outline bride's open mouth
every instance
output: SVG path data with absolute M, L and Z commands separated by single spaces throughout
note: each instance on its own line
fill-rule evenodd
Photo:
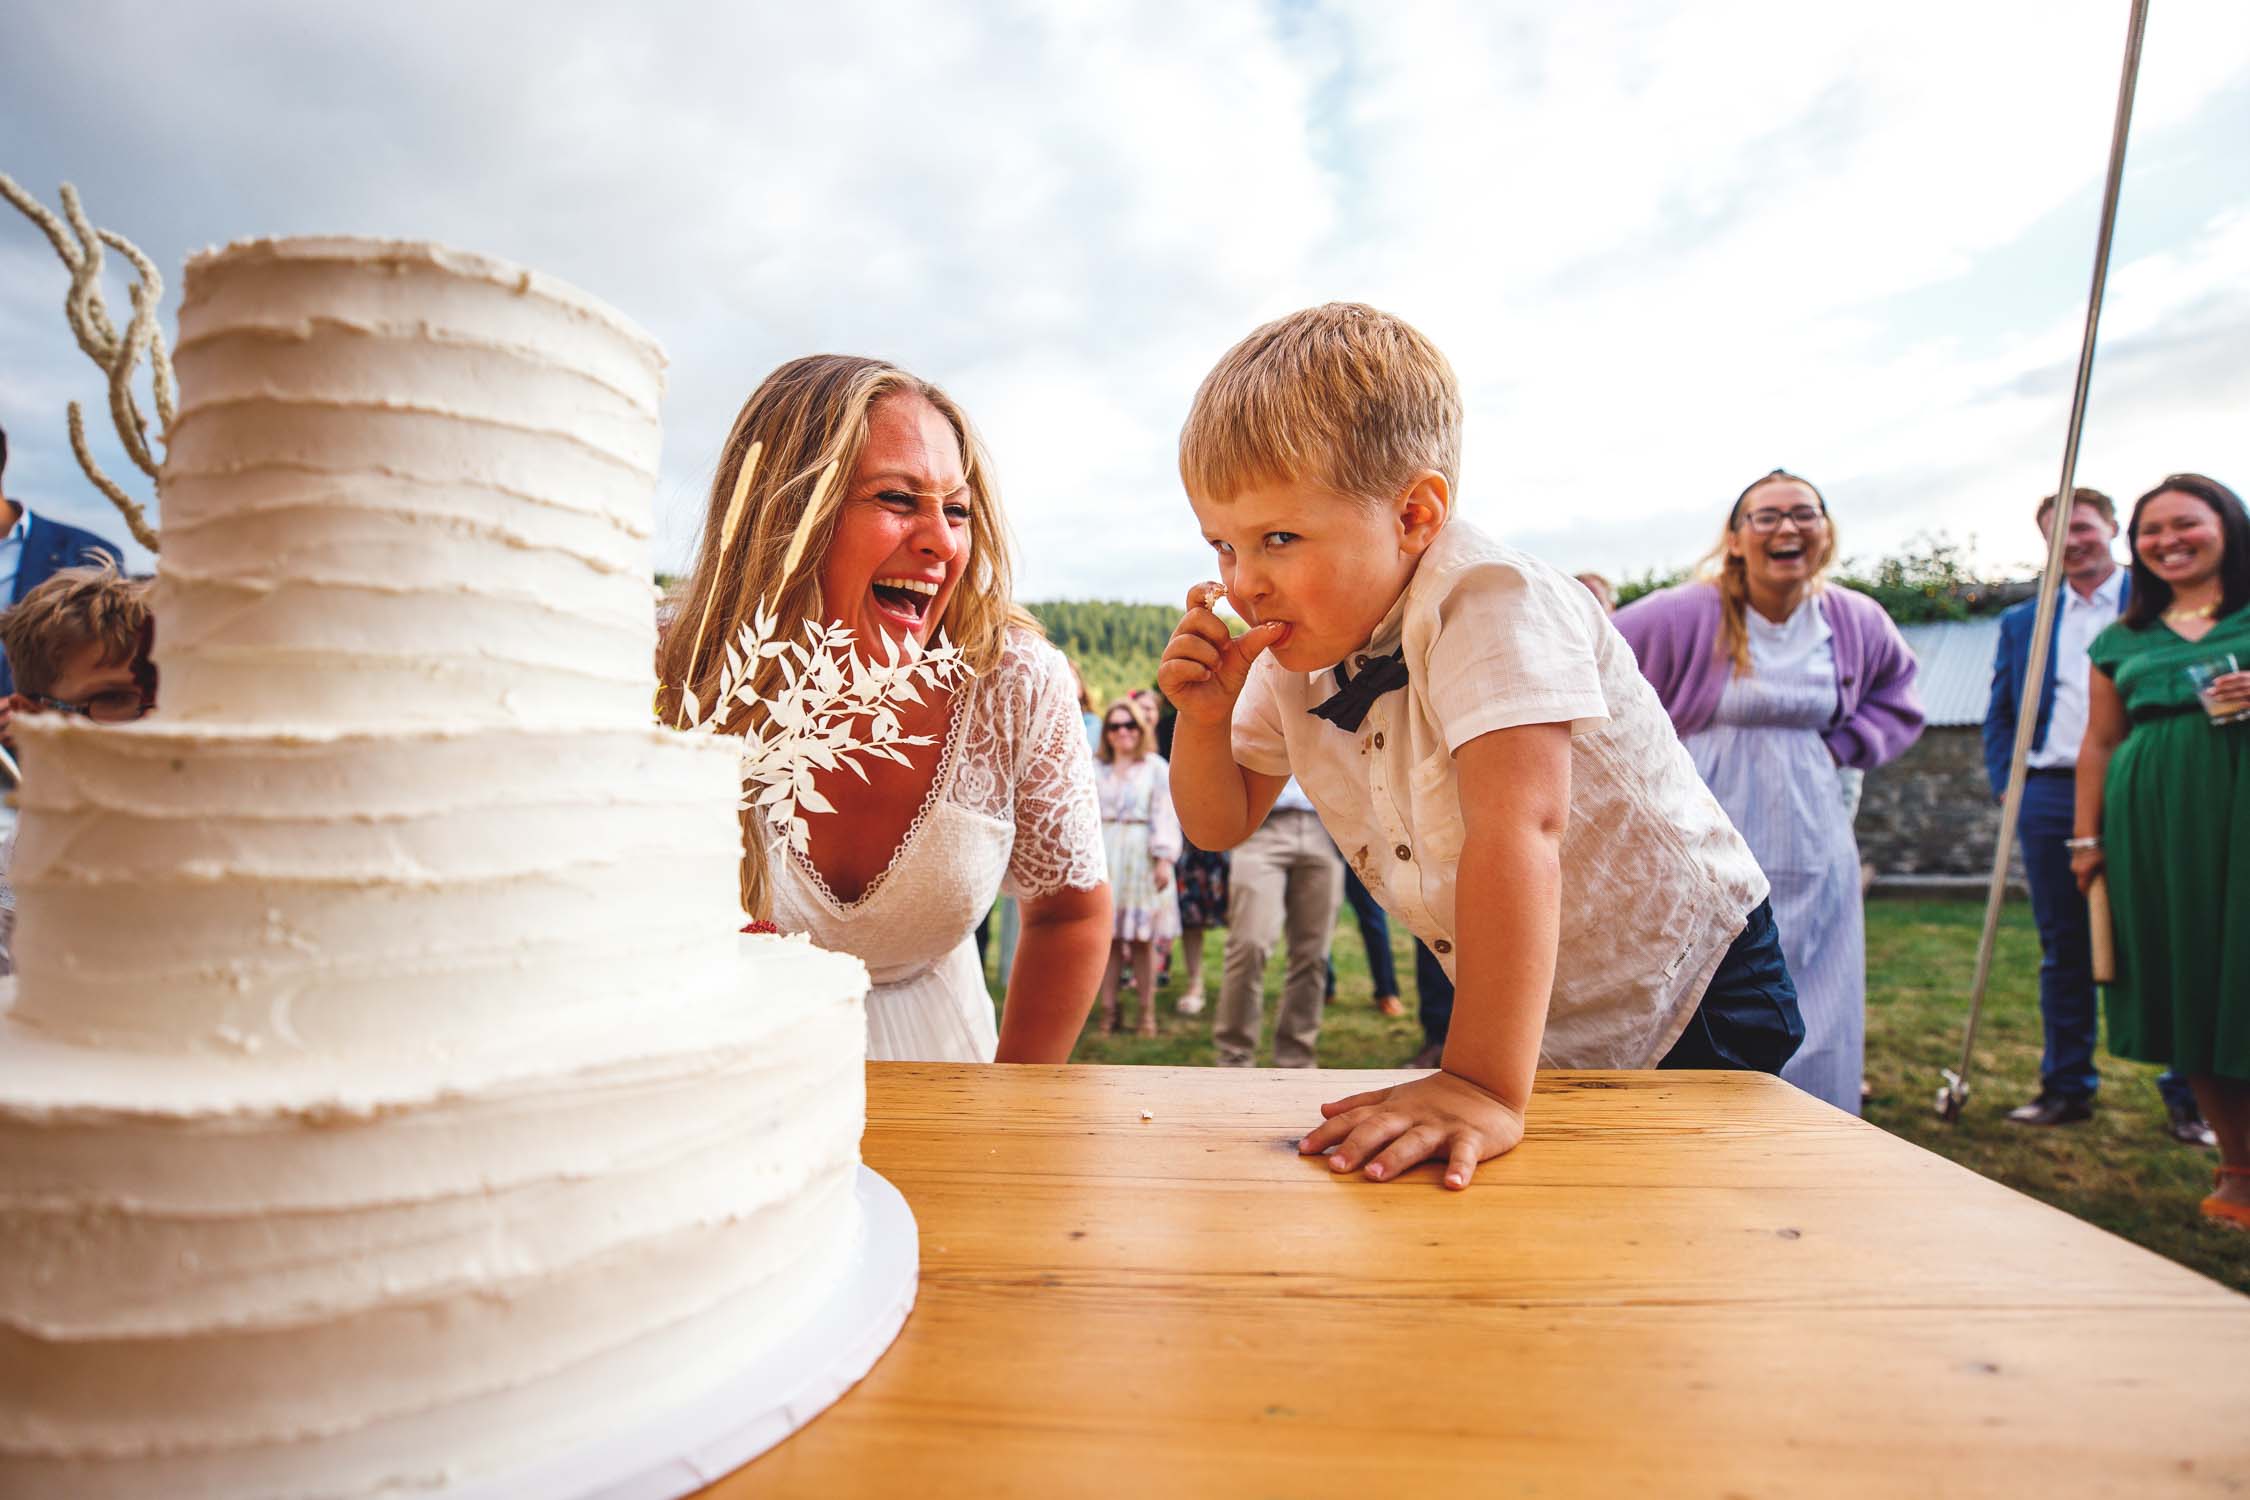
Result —
M 926 620 L 935 603 L 941 585 L 939 580 L 915 578 L 903 576 L 888 576 L 874 580 L 870 590 L 879 613 L 911 630 L 918 630 Z

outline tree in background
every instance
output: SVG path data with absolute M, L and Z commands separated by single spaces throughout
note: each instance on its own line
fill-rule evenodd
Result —
M 1045 626 L 1049 639 L 1078 665 L 1097 701 L 1108 701 L 1128 691 L 1153 687 L 1162 652 L 1178 622 L 1180 611 L 1174 606 L 1096 600 L 1033 602 L 1024 607 Z

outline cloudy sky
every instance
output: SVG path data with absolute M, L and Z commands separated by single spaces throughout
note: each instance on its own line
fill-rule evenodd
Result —
M 1625 573 L 1686 562 L 1710 541 L 1735 491 L 1776 464 L 1820 482 L 1857 557 L 1941 530 L 1997 571 L 2019 571 L 2038 551 L 2025 515 L 2058 476 L 2128 9 L 2125 0 L 1903 0 L 1847 6 L 1693 0 L 1585 4 L 1182 0 L 1178 3 L 503 4 L 105 3 L 12 6 L 0 66 L 0 167 L 50 202 L 63 179 L 169 274 L 193 248 L 257 234 L 353 232 L 438 240 L 538 266 L 611 301 L 656 334 L 671 355 L 658 563 L 690 550 L 718 445 L 739 402 L 775 363 L 817 349 L 884 355 L 951 389 L 995 452 L 1028 596 L 1171 599 L 1209 568 L 1172 463 L 1178 426 L 1202 371 L 1255 323 L 1318 300 L 1365 299 L 1409 317 L 1448 350 L 1470 409 L 1462 503 L 1481 523 L 1567 567 Z M 2079 480 L 2128 498 L 2175 468 L 2250 487 L 2250 14 L 2241 0 L 2155 0 Z M 67 453 L 62 408 L 103 389 L 62 323 L 63 270 L 37 232 L 0 207 L 0 419 L 13 441 L 6 491 L 62 517 L 120 531 Z

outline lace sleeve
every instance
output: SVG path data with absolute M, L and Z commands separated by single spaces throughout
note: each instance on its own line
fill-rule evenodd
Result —
M 996 729 L 1006 743 L 996 744 L 1005 786 L 1000 814 L 1014 818 L 1015 834 L 1005 891 L 1022 899 L 1034 900 L 1064 888 L 1087 889 L 1107 883 L 1108 872 L 1091 761 L 1072 676 L 1061 653 L 1037 638 L 1021 634 L 1010 641 L 997 674 Z

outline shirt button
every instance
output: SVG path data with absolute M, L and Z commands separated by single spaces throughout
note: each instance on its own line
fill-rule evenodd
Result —
M 1373 744 L 1375 749 L 1380 750 L 1384 749 L 1385 739 L 1383 733 L 1379 731 L 1373 736 Z
M 1397 858 L 1402 861 L 1407 861 L 1411 859 L 1411 849 L 1406 843 L 1400 843 L 1395 848 L 1394 852 Z
M 1452 945 L 1449 940 L 1440 938 L 1432 944 L 1433 950 L 1440 955 L 1449 954 L 1452 950 Z

